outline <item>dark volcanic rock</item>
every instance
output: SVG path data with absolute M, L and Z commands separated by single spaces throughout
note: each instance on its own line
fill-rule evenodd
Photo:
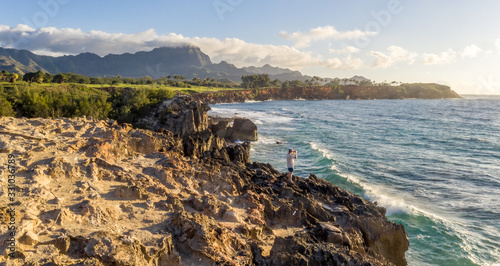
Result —
M 219 150 L 225 147 L 227 143 L 224 138 L 213 134 L 210 128 L 210 124 L 207 113 L 210 109 L 209 105 L 201 101 L 192 98 L 188 96 L 176 96 L 175 98 L 165 101 L 161 104 L 148 116 L 137 120 L 135 124 L 140 124 L 151 130 L 157 130 L 155 131 L 166 130 L 171 131 L 174 135 L 182 139 L 184 155 L 189 156 L 201 157 L 207 151 Z
M 146 117 L 138 119 L 135 123 L 152 130 L 158 131 L 167 130 L 171 132 L 176 136 L 182 139 L 184 155 L 189 156 L 201 157 L 207 153 L 211 153 L 220 154 L 222 149 L 227 146 L 228 141 L 257 141 L 257 127 L 253 122 L 245 118 L 235 118 L 232 128 L 229 124 L 229 120 L 221 120 L 216 124 L 212 124 L 212 120 L 208 118 L 207 111 L 211 109 L 208 104 L 199 100 L 196 100 L 189 96 L 176 96 L 175 98 L 165 101 L 161 104 Z
M 226 138 L 227 135 L 231 135 L 230 131 L 231 132 L 232 131 L 229 125 L 229 121 L 227 120 L 221 120 L 223 121 L 218 121 L 218 123 L 216 124 L 214 124 L 210 127 L 212 132 L 217 136 L 221 138 Z
M 176 96 L 175 98 L 165 101 L 161 104 L 147 117 L 141 118 L 137 123 L 145 124 L 147 128 L 154 130 L 165 129 L 182 138 L 187 136 L 205 131 L 209 126 L 207 111 L 211 109 L 208 104 L 198 100 L 194 100 L 188 96 Z
M 257 130 L 257 126 L 250 120 L 246 118 L 235 118 L 233 125 L 233 130 L 231 136 L 230 134 L 230 138 L 234 140 L 247 141 L 257 141 L 258 139 Z

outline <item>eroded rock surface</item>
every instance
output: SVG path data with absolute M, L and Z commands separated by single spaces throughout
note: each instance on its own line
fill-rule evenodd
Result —
M 211 109 L 208 104 L 199 100 L 195 100 L 189 96 L 176 96 L 175 98 L 165 101 L 152 111 L 151 115 L 137 120 L 136 124 L 151 130 L 156 131 L 166 130 L 173 133 L 173 135 L 182 139 L 183 152 L 187 156 L 201 157 L 209 153 L 220 150 L 225 147 L 230 143 L 237 140 L 244 141 L 255 141 L 258 139 L 257 134 L 257 128 L 253 122 L 244 118 L 235 118 L 233 126 L 229 125 L 229 120 L 222 123 L 215 124 L 208 118 L 207 111 Z
M 9 153 L 16 156 L 16 229 L 17 248 L 16 259 L 9 259 L 6 240 L 10 232 L 5 225 L 0 227 L 0 263 L 14 265 L 356 265 L 406 265 L 405 256 L 409 243 L 403 226 L 387 221 L 384 209 L 313 175 L 307 178 L 295 177 L 293 185 L 279 186 L 284 175 L 268 165 L 249 161 L 249 143 L 205 150 L 203 155 L 186 157 L 182 129 L 177 128 L 179 134 L 163 129 L 158 132 L 134 129 L 128 125 L 119 125 L 111 121 L 102 121 L 84 118 L 68 119 L 28 119 L 0 118 L 0 177 L 2 184 L 6 184 L 8 176 L 6 167 Z M 0 189 L 0 204 L 4 213 L 2 223 L 7 223 L 6 207 L 10 204 L 5 186 Z M 202 132 L 208 128 L 188 126 Z

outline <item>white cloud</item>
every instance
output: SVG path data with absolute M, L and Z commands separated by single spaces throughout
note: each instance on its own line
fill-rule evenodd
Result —
M 500 39 L 496 39 L 495 42 L 495 44 L 500 54 Z
M 369 54 L 375 57 L 375 60 L 372 67 L 379 68 L 386 68 L 396 63 L 402 62 L 406 62 L 409 64 L 413 64 L 417 56 L 417 53 L 411 52 L 405 49 L 398 46 L 391 46 L 387 48 L 388 53 L 377 51 L 371 51 Z
M 300 32 L 288 33 L 284 31 L 280 32 L 280 36 L 285 39 L 295 41 L 295 47 L 300 48 L 307 47 L 313 42 L 330 39 L 340 40 L 351 39 L 355 39 L 369 36 L 373 36 L 377 34 L 376 32 L 365 32 L 358 30 L 349 31 L 345 32 L 341 32 L 337 31 L 334 27 L 330 26 L 326 26 L 322 27 L 319 27 L 309 30 L 309 32 Z
M 75 54 L 90 52 L 103 56 L 110 54 L 132 53 L 140 51 L 148 51 L 158 47 L 176 47 L 188 44 L 198 46 L 205 53 L 209 55 L 214 62 L 225 60 L 239 67 L 253 65 L 262 65 L 267 64 L 299 70 L 305 67 L 319 66 L 334 69 L 358 69 L 362 64 L 362 60 L 349 57 L 342 59 L 337 58 L 329 59 L 324 59 L 319 55 L 308 52 L 301 51 L 293 47 L 281 45 L 266 45 L 251 43 L 235 38 L 220 39 L 205 37 L 186 37 L 182 35 L 173 33 L 166 35 L 159 35 L 152 29 L 134 34 L 110 33 L 99 31 L 84 32 L 80 29 L 65 28 L 61 29 L 48 27 L 35 30 L 24 25 L 13 27 L 0 25 L 0 46 L 21 49 L 26 49 L 41 54 L 54 55 Z
M 360 52 L 360 49 L 356 47 L 352 46 L 349 46 L 342 49 L 329 49 L 329 52 L 333 54 L 349 54 L 356 53 Z
M 378 68 L 386 68 L 392 65 L 393 63 L 392 59 L 389 56 L 382 52 L 375 51 L 371 51 L 370 54 L 371 55 L 375 57 L 375 60 L 373 64 L 373 67 Z
M 405 62 L 409 64 L 413 64 L 418 59 L 421 64 L 447 64 L 452 63 L 456 60 L 458 53 L 452 49 L 447 50 L 438 54 L 432 53 L 426 53 L 420 54 L 406 50 L 406 49 L 396 46 L 390 46 L 386 51 L 388 52 L 372 51 L 368 54 L 376 58 L 373 64 L 373 67 L 380 68 L 387 68 L 398 62 Z M 472 44 L 465 47 L 460 54 L 462 58 L 475 58 L 481 55 L 486 55 L 492 51 L 484 51 L 476 45 Z
M 362 59 L 358 58 L 353 58 L 350 56 L 347 57 L 342 59 L 336 58 L 328 59 L 321 62 L 320 65 L 326 67 L 330 69 L 343 70 L 354 70 L 358 69 L 363 66 L 364 62 Z
M 414 62 L 416 57 L 417 57 L 417 53 L 411 52 L 408 51 L 400 47 L 396 46 L 390 46 L 388 49 L 393 60 L 397 62 L 401 62 L 405 61 L 411 64 Z
M 449 49 L 448 50 L 439 54 L 437 54 L 427 53 L 422 56 L 423 57 L 422 62 L 424 64 L 447 64 L 452 62 L 455 61 L 457 52 L 453 51 L 455 50 Z
M 482 49 L 477 46 L 473 44 L 470 45 L 465 47 L 462 53 L 461 52 L 461 56 L 465 58 L 465 57 L 470 58 L 476 58 L 482 51 Z

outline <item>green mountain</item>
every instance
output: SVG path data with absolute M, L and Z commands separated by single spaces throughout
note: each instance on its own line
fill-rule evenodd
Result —
M 184 46 L 180 47 L 167 47 L 157 48 L 147 52 L 143 51 L 132 54 L 128 53 L 122 54 L 112 54 L 102 57 L 92 53 L 57 57 L 37 55 L 27 50 L 8 49 L 0 48 L 0 68 L 12 72 L 22 74 L 40 70 L 54 74 L 71 72 L 77 74 L 94 77 L 104 77 L 109 76 L 136 77 L 150 76 L 154 78 L 171 75 L 181 75 L 190 80 L 195 76 L 202 79 L 206 78 L 227 79 L 239 82 L 242 75 L 261 74 L 269 74 L 271 79 L 290 80 L 298 79 L 303 81 L 312 77 L 302 75 L 300 72 L 266 65 L 262 67 L 249 67 L 239 68 L 224 61 L 216 64 L 212 63 L 210 57 L 194 46 Z

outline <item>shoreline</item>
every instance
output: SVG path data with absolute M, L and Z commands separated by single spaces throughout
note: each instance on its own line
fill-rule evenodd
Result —
M 307 151 L 308 159 L 308 163 L 300 167 L 309 168 L 297 174 L 301 176 L 307 176 L 308 171 L 319 175 L 318 177 L 325 178 L 333 183 L 360 195 L 366 195 L 359 190 L 351 189 L 351 185 L 343 186 L 344 183 L 335 171 L 327 174 L 325 169 L 335 164 L 339 166 L 347 166 L 336 169 L 341 173 L 350 174 L 359 178 L 357 183 L 368 185 L 372 184 L 377 185 L 379 180 L 385 184 L 384 178 L 386 173 L 392 177 L 398 173 L 405 173 L 393 178 L 400 177 L 404 179 L 406 174 L 412 177 L 412 173 L 419 173 L 419 171 L 407 170 L 418 168 L 419 163 L 409 162 L 404 167 L 398 168 L 397 157 L 396 155 L 396 163 L 389 162 L 386 164 L 381 160 L 376 161 L 376 165 L 381 164 L 383 169 L 391 169 L 385 172 L 380 168 L 374 167 L 377 172 L 371 171 L 362 171 L 363 167 L 358 167 L 365 157 L 367 153 L 365 152 L 363 156 L 358 158 L 346 155 L 350 154 L 347 149 L 340 148 L 343 146 L 349 148 L 350 144 L 354 150 L 360 147 L 367 147 L 368 143 L 384 145 L 384 143 L 379 142 L 380 138 L 376 138 L 376 142 L 370 141 L 363 142 L 362 139 L 369 140 L 370 126 L 359 126 L 362 124 L 371 124 L 369 118 L 380 116 L 378 126 L 373 127 L 374 132 L 378 132 L 377 136 L 385 136 L 376 129 L 381 128 L 388 128 L 383 123 L 400 114 L 405 114 L 409 120 L 405 119 L 400 119 L 401 123 L 397 123 L 398 127 L 406 125 L 410 128 L 414 117 L 415 125 L 419 125 L 425 128 L 426 121 L 433 121 L 430 136 L 439 136 L 430 138 L 424 144 L 416 145 L 419 151 L 426 150 L 435 151 L 439 154 L 441 142 L 450 147 L 455 147 L 450 144 L 456 144 L 461 143 L 460 147 L 467 149 L 473 147 L 482 147 L 488 145 L 485 143 L 499 143 L 491 137 L 482 139 L 474 134 L 484 134 L 485 130 L 469 132 L 460 139 L 455 136 L 456 131 L 450 130 L 451 133 L 445 133 L 451 124 L 438 125 L 440 121 L 454 120 L 454 124 L 459 124 L 455 121 L 467 120 L 476 121 L 472 124 L 484 124 L 485 128 L 489 128 L 485 119 L 491 117 L 491 114 L 497 113 L 494 107 L 498 105 L 497 98 L 484 97 L 474 98 L 470 99 L 466 98 L 458 101 L 412 101 L 393 102 L 385 101 L 377 103 L 366 102 L 362 103 L 351 102 L 337 103 L 331 100 L 328 104 L 314 101 L 295 105 L 298 110 L 288 113 L 293 108 L 288 108 L 296 103 L 294 102 L 284 102 L 245 104 L 236 103 L 229 105 L 213 105 L 214 114 L 224 114 L 228 115 L 237 112 L 256 121 L 260 121 L 264 124 L 259 125 L 259 134 L 262 134 L 267 141 L 265 143 L 253 144 L 252 156 L 252 160 L 263 161 L 268 162 L 277 167 L 278 170 L 286 171 L 283 167 L 283 163 L 280 159 L 283 148 L 274 144 L 273 139 L 282 139 L 293 143 L 292 148 L 297 149 L 304 155 Z M 436 198 L 424 198 L 432 204 L 423 204 L 411 197 L 402 197 L 390 190 L 370 187 L 374 191 L 379 191 L 375 194 L 372 192 L 370 197 L 364 197 L 372 201 L 376 201 L 382 206 L 387 207 L 387 212 L 390 220 L 398 222 L 402 219 L 408 231 L 412 246 L 407 254 L 410 264 L 415 262 L 416 255 L 428 254 L 440 248 L 432 245 L 428 242 L 435 233 L 439 233 L 446 230 L 446 226 L 452 226 L 451 234 L 458 237 L 459 241 L 451 241 L 450 245 L 460 245 L 460 240 L 464 240 L 463 235 L 471 232 L 450 220 L 443 224 L 443 209 L 439 209 L 442 203 L 432 201 Z M 494 256 L 494 250 L 471 244 L 472 250 L 458 248 L 460 251 L 457 255 L 441 261 L 456 261 L 462 258 L 471 263 L 479 261 L 485 262 L 495 261 Z M 345 134 L 348 130 L 336 130 L 338 124 L 342 124 L 340 121 L 345 121 L 343 118 L 348 117 L 348 114 L 355 118 L 360 118 L 360 115 L 372 114 L 361 120 L 356 127 L 350 127 L 358 130 L 350 132 L 355 132 L 361 136 L 345 145 L 340 145 L 339 140 L 344 138 L 335 136 Z M 415 179 L 419 180 L 418 176 L 432 177 L 439 180 L 441 171 L 450 173 L 450 178 L 454 178 L 454 174 L 459 171 L 455 169 L 451 169 L 445 164 L 437 164 L 432 166 L 435 172 L 424 172 L 417 174 Z M 426 222 L 426 224 L 434 224 L 439 230 L 432 229 L 433 234 L 422 236 L 427 238 L 427 240 L 417 239 L 415 230 L 428 230 L 423 224 L 421 228 L 413 222 L 416 217 L 422 217 Z M 399 139 L 390 137 L 396 135 L 398 131 L 394 131 L 395 135 L 390 133 L 386 137 L 386 146 L 382 147 L 386 151 L 402 143 L 402 149 L 401 154 L 405 153 L 405 142 L 399 142 Z M 323 151 L 330 152 L 331 155 L 336 157 L 326 161 L 327 155 L 323 154 L 323 158 L 317 151 L 310 150 L 311 139 L 325 149 Z M 474 115 L 464 116 L 467 112 L 467 108 L 481 108 L 482 106 L 486 107 L 490 107 L 486 113 L 478 116 Z M 495 244 L 494 236 L 496 231 L 494 229 L 484 230 L 484 238 L 479 238 L 473 240 L 475 241 L 491 239 Z M 331 123 L 332 126 L 327 128 L 331 131 L 333 136 L 322 135 L 328 131 L 320 130 L 308 131 L 308 127 L 322 127 L 322 125 Z M 314 111 L 317 106 L 332 110 L 332 106 L 340 106 L 334 111 L 337 115 L 330 119 L 325 118 L 329 111 L 318 110 L 318 112 Z M 382 195 L 391 195 L 397 197 L 390 199 L 402 204 L 390 204 L 386 201 L 378 199 L 383 199 Z M 417 126 L 416 131 L 407 132 L 409 135 L 416 134 L 414 141 L 421 143 L 420 139 L 425 137 L 418 134 L 420 132 Z M 406 189 L 400 182 L 388 182 L 387 187 L 395 186 L 403 188 L 402 195 L 405 195 Z M 296 118 L 291 121 L 285 120 L 276 120 L 287 115 Z M 428 187 L 422 188 L 431 191 L 437 191 L 431 189 L 436 188 L 430 181 Z M 411 212 L 405 208 L 412 205 L 418 209 Z M 318 121 L 325 121 L 320 124 L 313 121 L 307 122 L 317 116 Z M 429 262 L 431 257 L 425 255 L 421 261 Z M 460 155 L 466 160 L 468 154 L 458 154 L 457 155 L 456 161 Z M 489 148 L 485 148 L 484 152 L 478 152 L 478 154 L 488 154 Z M 396 214 L 390 217 L 391 208 L 396 210 Z M 465 219 L 468 223 L 481 222 L 473 219 L 469 220 Z M 295 129 L 296 134 L 288 132 L 289 127 Z M 481 211 L 481 216 L 486 215 L 487 207 Z M 467 202 L 460 199 L 456 200 L 467 206 Z M 427 145 L 434 139 L 439 140 L 434 144 Z M 467 199 L 469 195 L 465 192 L 462 199 Z M 413 137 L 409 137 L 408 144 L 411 145 Z M 375 160 L 373 157 L 366 157 L 368 161 Z M 403 214 L 399 215 L 398 207 L 402 209 Z M 413 154 L 413 150 L 409 148 L 406 152 Z M 495 177 L 495 172 L 489 172 L 490 176 Z M 408 187 L 409 195 L 411 196 L 413 191 Z M 460 209 L 452 212 L 460 215 Z M 355 107 L 359 110 L 372 110 L 370 111 L 355 111 Z M 438 155 L 439 159 L 445 160 L 446 156 L 441 157 Z M 432 117 L 436 113 L 441 115 L 438 117 Z M 385 158 L 394 158 L 389 154 Z M 376 178 L 378 172 L 382 178 Z M 435 132 L 443 132 L 442 136 Z M 315 162 L 310 166 L 309 161 Z M 446 181 L 447 177 L 440 176 Z M 310 132 L 310 136 L 303 134 Z M 349 172 L 349 168 L 356 169 Z M 448 202 L 445 198 L 441 202 Z M 488 221 L 484 223 L 492 226 Z M 440 107 L 435 109 L 431 108 L 436 106 Z M 482 163 L 493 162 L 489 160 Z M 390 144 L 391 138 L 394 145 Z M 298 141 L 301 145 L 295 145 Z M 426 241 L 429 246 L 425 247 Z M 334 121 L 339 121 L 338 123 L 332 123 Z M 484 256 L 480 255 L 482 250 Z M 429 156 L 429 161 L 433 157 Z M 323 168 L 318 168 L 321 164 Z M 409 106 L 411 109 L 404 108 Z M 452 150 L 449 147 L 447 151 Z M 476 116 L 479 121 L 475 120 Z M 382 155 L 382 159 L 386 156 Z M 372 198 L 373 194 L 376 198 Z M 408 218 L 405 214 L 409 214 Z M 289 136 L 291 134 L 296 136 Z
M 308 178 L 294 176 L 294 184 L 283 188 L 277 185 L 284 176 L 270 164 L 249 161 L 249 143 L 231 145 L 215 135 L 208 121 L 206 104 L 188 97 L 180 97 L 169 101 L 149 116 L 154 123 L 151 127 L 163 126 L 153 131 L 132 128 L 129 124 L 118 124 L 114 121 L 83 118 L 28 119 L 24 118 L 0 118 L 0 126 L 4 134 L 0 135 L 0 151 L 17 155 L 19 166 L 16 176 L 22 189 L 28 184 L 34 189 L 16 199 L 23 204 L 19 211 L 30 215 L 19 217 L 19 225 L 31 221 L 32 226 L 17 231 L 19 250 L 14 265 L 21 265 L 27 261 L 34 262 L 45 261 L 74 263 L 154 265 L 164 263 L 171 265 L 224 263 L 230 265 L 253 264 L 259 265 L 304 263 L 321 264 L 338 262 L 406 265 L 405 254 L 409 244 L 404 227 L 387 220 L 385 209 L 313 175 Z M 9 258 L 2 256 L 0 262 L 4 262 Z M 173 111 L 163 113 L 161 108 Z
M 330 87 L 312 87 L 278 88 L 253 89 L 198 93 L 191 95 L 196 99 L 212 104 L 252 101 L 301 100 L 353 100 L 398 99 L 445 99 L 462 98 L 448 86 L 433 84 L 404 84 L 400 86 L 357 86 L 353 85 L 339 86 L 338 88 Z

